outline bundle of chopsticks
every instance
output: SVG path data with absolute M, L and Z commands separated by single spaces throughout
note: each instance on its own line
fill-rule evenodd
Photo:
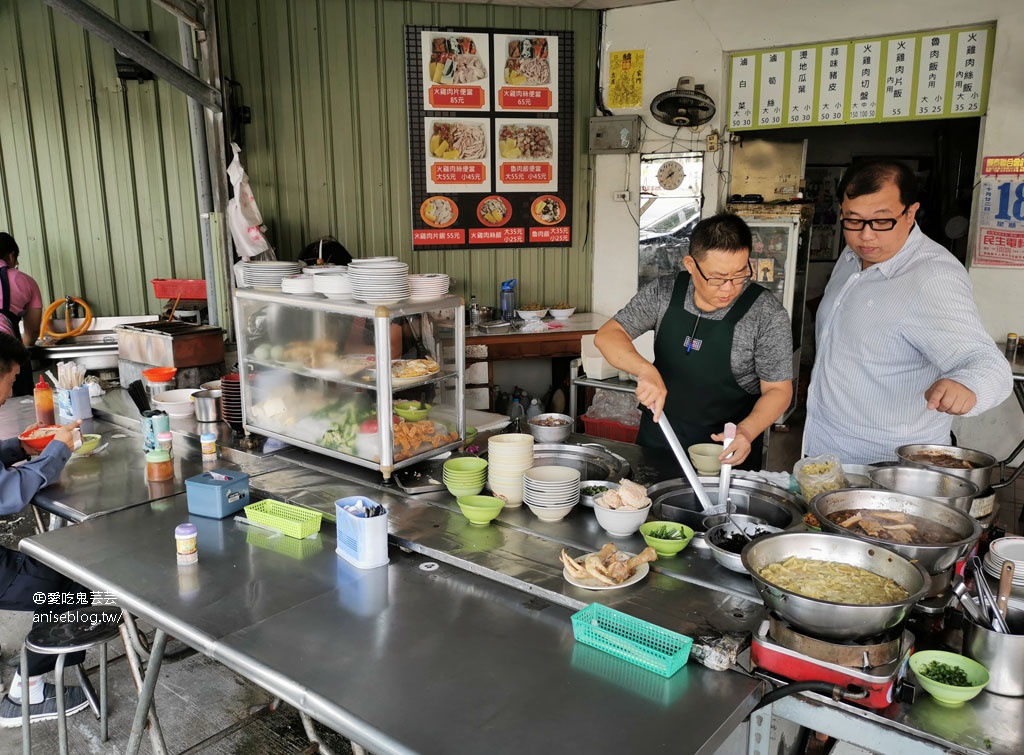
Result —
M 56 388 L 60 389 L 69 390 L 83 386 L 86 375 L 86 370 L 75 362 L 57 362 L 57 375 L 55 378 L 52 372 L 47 371 L 47 373 Z

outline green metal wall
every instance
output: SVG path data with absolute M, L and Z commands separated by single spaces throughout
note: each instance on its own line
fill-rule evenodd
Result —
M 409 262 L 414 272 L 444 272 L 455 278 L 455 290 L 467 298 L 474 293 L 482 305 L 497 304 L 497 283 L 514 276 L 520 280 L 520 301 L 567 302 L 589 310 L 593 277 L 589 211 L 590 159 L 586 153 L 588 118 L 594 111 L 594 82 L 599 13 L 486 5 L 437 4 L 391 0 L 219 0 L 224 74 L 241 83 L 244 102 L 252 108 L 253 123 L 245 129 L 244 160 L 259 204 L 281 258 L 294 258 L 304 244 L 326 233 L 336 236 L 355 256 L 396 255 Z M 412 251 L 407 109 L 403 27 L 407 24 L 538 30 L 571 30 L 575 32 L 575 114 L 574 245 L 570 248 L 434 251 Z
M 589 310 L 592 284 L 589 202 L 591 161 L 586 153 L 587 122 L 592 110 L 599 16 L 596 12 L 379 0 L 217 0 L 224 75 L 240 83 L 244 102 L 252 108 L 253 123 L 245 129 L 244 162 L 280 258 L 292 258 L 307 241 L 329 232 L 357 256 L 396 254 L 419 272 L 441 271 L 453 276 L 457 293 L 477 295 L 481 304 L 496 304 L 498 281 L 517 276 L 525 300 L 564 301 Z M 84 297 L 101 316 L 158 311 L 149 280 L 155 277 L 202 278 L 201 252 L 185 97 L 162 82 L 122 82 L 116 77 L 113 49 L 38 0 L 0 0 L 0 229 L 14 234 L 22 248 L 21 268 L 38 279 L 47 303 L 66 294 Z M 412 252 L 403 28 L 405 24 L 575 31 L 576 93 L 574 245 L 570 248 Z M 151 42 L 174 59 L 180 58 L 176 18 L 143 0 L 93 0 L 94 4 L 131 29 L 151 31 Z
M 156 277 L 203 277 L 185 97 L 162 82 L 122 82 L 116 77 L 113 49 L 38 0 L 0 0 L 0 228 L 14 235 L 21 248 L 20 268 L 37 279 L 46 303 L 66 294 L 84 297 L 97 315 L 125 315 L 156 311 L 157 303 L 148 280 Z M 133 29 L 152 31 L 151 41 L 175 59 L 180 59 L 176 20 L 142 0 L 93 0 L 95 5 Z

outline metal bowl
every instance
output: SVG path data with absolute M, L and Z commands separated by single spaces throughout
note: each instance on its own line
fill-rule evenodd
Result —
M 761 526 L 767 525 L 767 521 L 759 517 L 739 514 L 733 514 L 731 517 L 724 512 L 719 514 L 712 514 L 704 517 L 702 522 L 705 532 L 709 532 L 714 527 L 731 521 L 735 524 L 742 527 L 749 525 Z
M 903 464 L 914 467 L 924 468 L 965 479 L 975 484 L 981 492 L 990 486 L 992 469 L 998 462 L 993 456 L 980 451 L 952 446 L 920 444 L 902 446 L 896 449 L 896 454 Z M 953 468 L 918 460 L 921 454 L 938 454 L 969 463 L 972 468 Z
M 974 498 L 980 489 L 973 483 L 966 479 L 920 467 L 893 466 L 870 470 L 869 477 L 874 488 L 879 488 L 931 499 L 960 510 L 965 513 L 969 513 Z
M 595 496 L 588 495 L 582 492 L 587 488 L 600 486 L 610 490 L 620 487 L 620 483 L 607 480 L 581 480 L 580 487 L 581 492 L 580 503 L 585 506 L 593 508 L 595 504 L 594 500 Z
M 544 443 L 560 443 L 566 441 L 572 433 L 573 427 L 573 419 L 568 415 L 556 413 L 541 413 L 527 421 L 529 431 L 537 442 Z M 549 426 L 539 423 L 544 421 L 558 421 L 563 423 L 555 426 Z
M 747 570 L 743 563 L 740 555 L 724 548 L 721 544 L 724 539 L 732 535 L 740 533 L 741 530 L 750 537 L 755 533 L 777 533 L 783 531 L 779 528 L 760 523 L 741 522 L 737 520 L 735 523 L 727 521 L 710 527 L 705 534 L 704 539 L 716 562 L 733 571 L 746 574 Z
M 825 639 L 853 640 L 871 637 L 901 624 L 912 607 L 926 594 L 930 579 L 921 567 L 895 552 L 849 536 L 826 533 L 800 532 L 783 532 L 763 537 L 747 545 L 741 553 L 741 562 L 752 578 L 765 606 L 798 629 Z M 796 557 L 850 564 L 894 580 L 910 594 L 906 599 L 893 603 L 870 605 L 845 604 L 813 599 L 779 587 L 761 577 L 759 571 L 768 565 L 791 558 Z
M 733 477 L 730 484 L 730 497 L 736 514 L 750 515 L 762 519 L 769 525 L 785 529 L 799 522 L 805 510 L 800 499 L 788 491 L 765 482 Z M 653 513 L 656 518 L 686 524 L 697 532 L 705 532 L 704 518 L 709 515 L 703 509 L 688 481 L 678 478 L 660 482 L 648 488 L 647 494 L 654 503 Z M 707 495 L 715 509 L 712 513 L 721 513 L 725 508 L 717 508 L 719 477 L 700 477 L 701 482 Z
M 812 499 L 811 508 L 824 531 L 851 536 L 860 540 L 891 549 L 921 565 L 930 574 L 940 574 L 952 568 L 959 558 L 967 554 L 981 534 L 982 528 L 972 517 L 958 510 L 930 499 L 878 489 L 844 489 L 822 493 Z M 846 509 L 862 509 L 895 511 L 917 516 L 950 528 L 959 538 L 952 543 L 932 545 L 903 544 L 853 533 L 828 519 L 828 514 Z

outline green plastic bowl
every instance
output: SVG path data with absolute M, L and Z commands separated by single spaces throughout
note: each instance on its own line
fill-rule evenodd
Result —
M 470 495 L 457 497 L 457 502 L 464 516 L 474 525 L 487 525 L 499 514 L 504 505 L 504 501 L 498 497 L 479 495 Z
M 655 550 L 659 557 L 672 558 L 687 547 L 694 535 L 694 531 L 689 527 L 683 524 L 669 521 L 652 521 L 641 525 L 640 532 L 644 538 L 645 542 Z M 682 533 L 682 539 L 665 539 L 652 537 L 649 533 L 662 527 L 667 527 Z
M 393 404 L 394 413 L 400 417 L 409 421 L 420 421 L 426 419 L 429 415 L 432 408 L 432 404 L 423 404 L 424 408 L 420 408 L 420 401 L 406 401 L 404 402 L 397 402 Z
M 443 465 L 444 471 L 450 474 L 455 473 L 478 473 L 487 469 L 488 463 L 486 459 L 473 456 L 461 456 L 447 459 Z
M 83 434 L 82 439 L 83 441 L 81 447 L 73 452 L 75 455 L 86 455 L 92 453 L 99 445 L 102 436 L 98 434 Z
M 939 704 L 951 707 L 959 706 L 977 696 L 989 682 L 989 671 L 979 663 L 962 655 L 945 651 L 927 650 L 917 652 L 912 655 L 909 662 L 910 667 L 914 672 L 918 682 Z M 964 687 L 946 684 L 932 679 L 922 674 L 921 669 L 934 661 L 960 668 L 965 672 L 972 686 Z

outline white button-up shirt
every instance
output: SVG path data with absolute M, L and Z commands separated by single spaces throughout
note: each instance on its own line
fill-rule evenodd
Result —
M 963 384 L 977 395 L 977 403 L 968 416 L 979 414 L 1005 400 L 1013 386 L 1010 366 L 981 323 L 966 270 L 950 252 L 924 235 L 916 225 L 903 248 L 890 259 L 862 271 L 860 258 L 848 246 L 838 260 L 816 316 L 816 358 L 809 389 L 804 440 L 804 452 L 811 456 L 834 451 L 844 463 L 863 464 L 895 459 L 898 446 L 915 443 L 949 445 L 952 415 L 928 409 L 924 393 L 937 379 L 948 378 Z

